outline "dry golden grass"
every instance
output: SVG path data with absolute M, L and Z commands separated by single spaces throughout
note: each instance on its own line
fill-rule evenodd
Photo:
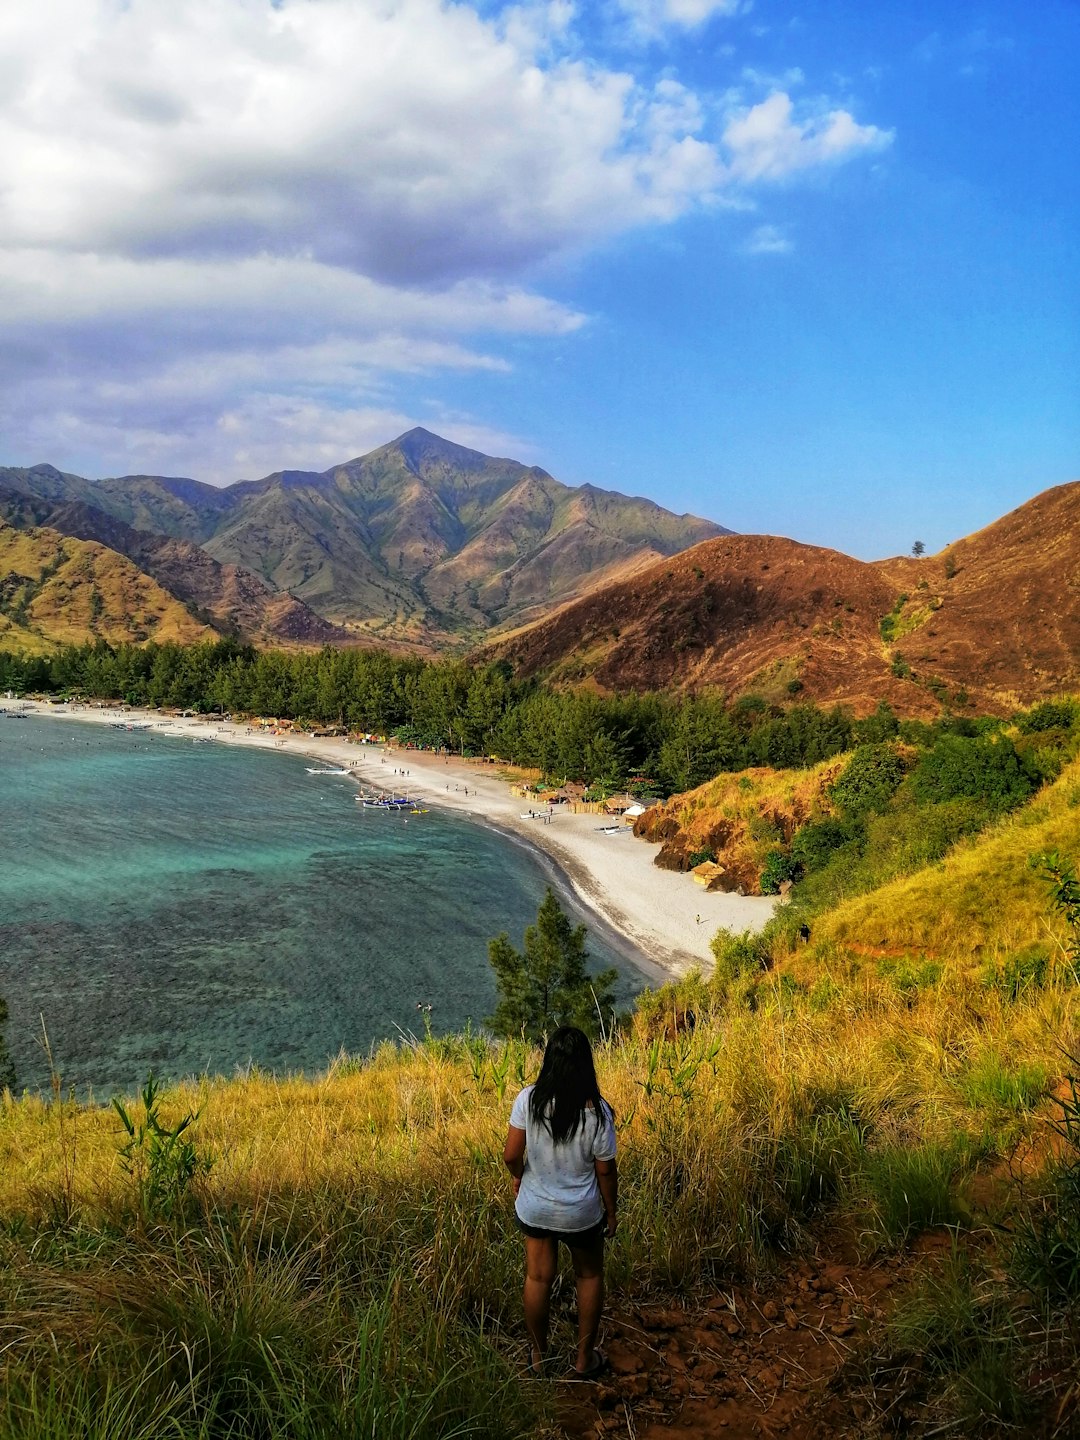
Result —
M 1048 913 L 1046 881 L 1028 865 L 1028 858 L 1056 850 L 1069 857 L 1080 853 L 1080 761 L 1074 761 L 1031 803 L 970 840 L 961 841 L 943 860 L 863 895 L 846 900 L 817 921 L 814 941 L 867 950 L 922 952 L 968 964 L 1043 941 L 1058 951 L 1064 933 Z
M 126 558 L 98 544 L 72 539 L 44 527 L 18 531 L 0 522 L 0 575 L 23 578 L 24 619 L 9 613 L 0 640 L 6 647 L 26 653 L 48 653 L 62 645 L 83 643 L 96 637 L 113 643 L 148 639 L 187 644 L 213 637 L 213 631 L 193 618 L 184 606 Z

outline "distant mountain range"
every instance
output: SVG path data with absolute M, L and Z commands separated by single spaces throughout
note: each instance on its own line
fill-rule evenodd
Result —
M 612 690 L 718 687 L 733 695 L 754 691 L 773 701 L 844 702 L 863 714 L 885 698 L 905 715 L 935 715 L 942 705 L 1000 712 L 1064 690 L 1080 690 L 1080 483 L 1059 486 L 935 556 L 865 563 L 834 551 L 772 536 L 734 534 L 719 525 L 589 486 L 568 488 L 540 469 L 479 454 L 418 428 L 364 456 L 321 473 L 289 471 L 219 489 L 188 479 L 140 475 L 92 481 L 45 466 L 0 469 L 0 646 L 42 650 L 78 638 L 185 639 L 223 633 L 273 645 L 365 644 L 477 650 L 482 658 L 506 658 L 518 674 Z
M 586 486 L 566 487 L 539 468 L 486 456 L 416 428 L 384 447 L 324 472 L 288 471 L 218 489 L 189 479 L 139 475 L 93 481 L 42 464 L 26 469 L 0 468 L 0 518 L 17 527 L 44 526 L 116 549 L 215 625 L 258 638 L 312 642 L 365 638 L 435 647 L 458 644 L 545 613 L 597 583 L 622 576 L 709 537 L 730 533 L 710 521 L 672 514 L 652 502 Z
M 613 690 L 718 687 L 733 695 L 755 692 L 774 702 L 798 699 L 846 703 L 863 715 L 885 699 L 904 715 L 933 715 L 946 703 L 955 710 L 1005 713 L 1041 698 L 1080 689 L 1080 484 L 1072 483 L 1045 492 L 990 526 L 933 556 L 864 563 L 841 553 L 771 536 L 732 535 L 713 539 L 615 584 L 605 585 L 532 626 L 486 648 L 484 654 L 509 660 L 517 674 Z

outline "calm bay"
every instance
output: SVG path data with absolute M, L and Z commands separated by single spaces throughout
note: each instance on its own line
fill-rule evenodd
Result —
M 46 1088 L 49 1070 L 40 1041 L 43 1016 L 63 1085 L 100 1095 L 134 1090 L 150 1069 L 163 1076 L 233 1072 L 252 1063 L 278 1072 L 322 1070 L 337 1052 L 364 1053 L 378 1040 L 423 1032 L 426 1017 L 437 1035 L 480 1023 L 496 1001 L 486 941 L 504 929 L 518 946 L 552 878 L 543 860 L 499 832 L 436 809 L 415 816 L 363 809 L 350 778 L 307 774 L 312 760 L 172 737 L 163 732 L 118 730 L 59 717 L 0 720 L 0 991 L 10 1009 L 7 1038 L 21 1088 Z M 643 982 L 613 941 L 563 893 L 569 913 L 588 924 L 593 963 L 621 968 L 620 1001 L 627 1001 Z

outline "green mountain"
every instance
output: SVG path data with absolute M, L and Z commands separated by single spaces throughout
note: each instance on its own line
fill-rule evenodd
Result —
M 220 488 L 177 477 L 130 476 L 90 482 L 47 466 L 0 470 L 0 486 L 54 502 L 82 502 L 135 529 L 197 544 L 217 563 L 251 572 L 275 591 L 289 593 L 331 622 L 377 638 L 440 645 L 525 623 L 593 587 L 708 538 L 730 532 L 706 520 L 672 514 L 650 501 L 588 487 L 568 488 L 539 468 L 487 456 L 416 428 L 386 446 L 324 472 L 286 471 Z

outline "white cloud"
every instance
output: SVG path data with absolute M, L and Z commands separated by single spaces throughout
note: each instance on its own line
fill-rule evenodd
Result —
M 795 119 L 793 102 L 788 94 L 777 91 L 760 103 L 733 116 L 722 134 L 728 152 L 731 177 L 743 182 L 782 179 L 801 170 L 846 159 L 857 153 L 883 149 L 891 143 L 894 132 L 871 125 L 859 125 L 848 111 L 833 109 L 800 121 Z
M 276 6 L 253 0 L 45 0 L 52 37 L 46 45 L 37 15 L 6 25 L 8 42 L 26 73 L 0 100 L 0 228 L 10 244 L 144 256 L 247 253 L 303 255 L 390 282 L 438 285 L 467 275 L 509 273 L 566 248 L 683 210 L 700 196 L 701 175 L 678 167 L 686 188 L 657 194 L 656 175 L 669 151 L 676 160 L 684 135 L 655 119 L 671 111 L 667 95 L 637 86 L 630 76 L 570 57 L 541 60 L 544 47 L 561 33 L 566 15 L 550 6 L 486 24 L 471 8 L 428 0 L 283 0 Z
M 656 38 L 667 29 L 696 29 L 715 17 L 733 17 L 751 9 L 750 0 L 615 0 L 619 7 L 629 19 L 634 30 L 641 36 Z
M 768 224 L 764 224 L 757 227 L 750 235 L 744 244 L 744 252 L 751 255 L 774 254 L 788 254 L 793 248 L 793 243 L 779 226 Z
M 0 430 L 18 451 L 1 459 L 102 457 L 96 468 L 169 466 L 230 479 L 277 440 L 286 448 L 273 465 L 324 442 L 354 453 L 379 424 L 415 423 L 417 411 L 395 400 L 396 376 L 505 371 L 508 337 L 570 335 L 587 317 L 536 288 L 547 266 L 638 227 L 669 224 L 701 206 L 747 206 L 752 185 L 881 146 L 889 135 L 838 110 L 801 119 L 782 90 L 752 108 L 688 89 L 670 73 L 634 75 L 599 54 L 571 0 L 529 0 L 504 8 L 427 0 L 39 0 L 0 7 Z M 636 23 L 686 31 L 749 8 L 743 0 L 616 0 Z

